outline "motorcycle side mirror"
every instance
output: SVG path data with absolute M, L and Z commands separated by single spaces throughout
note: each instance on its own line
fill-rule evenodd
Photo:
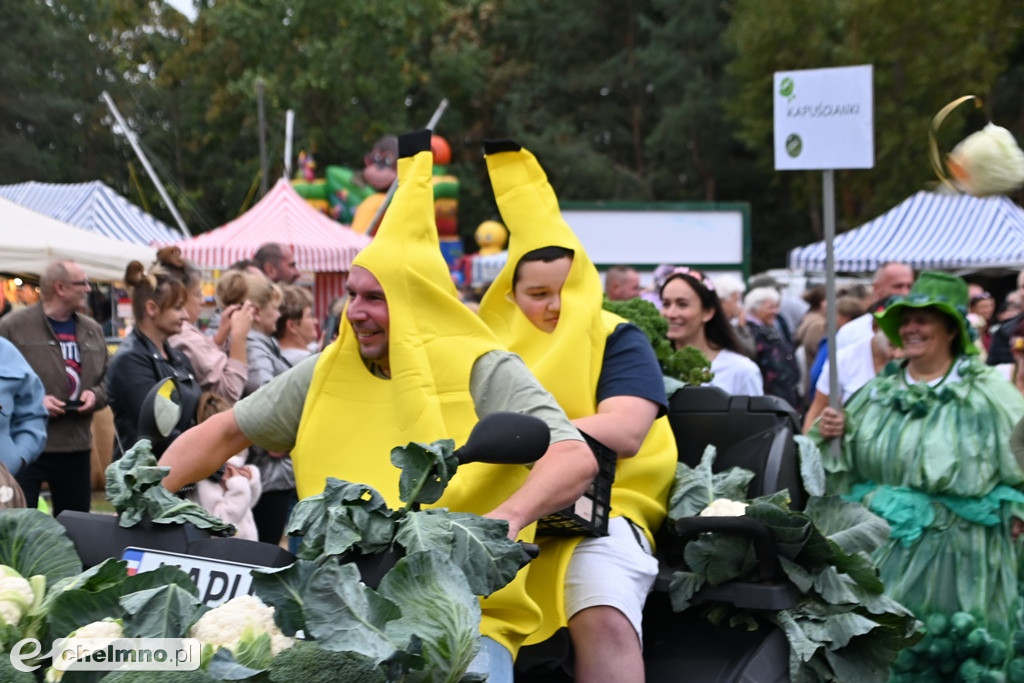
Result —
M 548 448 L 550 439 L 550 430 L 544 421 L 534 416 L 511 412 L 498 412 L 487 415 L 474 426 L 465 444 L 454 452 L 460 465 L 475 462 L 498 464 L 528 464 L 540 459 Z
M 167 378 L 152 387 L 143 400 L 140 410 L 138 430 L 139 438 L 145 438 L 154 443 L 171 435 L 177 427 L 182 415 L 182 402 L 177 384 L 173 378 Z

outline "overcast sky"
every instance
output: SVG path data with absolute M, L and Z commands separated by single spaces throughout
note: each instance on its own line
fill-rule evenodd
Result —
M 166 4 L 172 6 L 190 19 L 194 19 L 196 15 L 192 0 L 164 0 Z

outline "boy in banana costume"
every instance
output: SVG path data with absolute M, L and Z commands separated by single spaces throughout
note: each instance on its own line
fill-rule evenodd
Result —
M 511 141 L 485 143 L 486 163 L 499 209 L 510 234 L 508 262 L 482 299 L 479 314 L 503 342 L 521 357 L 578 428 L 619 454 L 612 494 L 608 536 L 600 538 L 545 538 L 526 582 L 529 593 L 543 606 L 544 624 L 526 642 L 539 643 L 567 625 L 574 648 L 577 681 L 643 681 L 641 612 L 658 570 L 652 554 L 653 534 L 663 521 L 677 457 L 674 436 L 665 416 L 667 403 L 660 367 L 644 333 L 623 319 L 603 310 L 603 294 L 598 273 L 575 235 L 561 217 L 556 197 L 535 157 Z

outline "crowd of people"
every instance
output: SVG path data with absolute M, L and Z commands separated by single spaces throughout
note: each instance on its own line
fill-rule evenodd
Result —
M 151 387 L 168 376 L 176 379 L 185 417 L 176 432 L 153 446 L 158 451 L 204 415 L 224 409 L 302 357 L 316 351 L 320 340 L 308 290 L 291 284 L 299 275 L 289 247 L 272 243 L 257 250 L 253 260 L 232 265 L 216 284 L 220 298 L 219 325 L 202 331 L 197 325 L 204 302 L 202 275 L 174 246 L 160 250 L 154 264 L 128 263 L 123 280 L 131 298 L 132 324 L 112 356 L 100 325 L 87 313 L 94 288 L 79 263 L 63 260 L 51 262 L 40 276 L 38 302 L 9 311 L 0 320 L 0 352 L 3 356 L 0 386 L 0 425 L 4 442 L 0 485 L 9 482 L 26 506 L 36 507 L 45 486 L 49 492 L 49 506 L 55 516 L 65 510 L 90 511 L 94 486 L 90 470 L 93 445 L 93 414 L 109 405 L 114 419 L 114 449 L 108 456 L 115 459 L 137 441 L 143 400 Z M 251 504 L 237 507 L 237 518 L 251 517 L 259 501 L 273 501 L 274 495 L 261 495 L 269 480 L 269 491 L 276 491 L 276 477 L 260 478 L 260 458 L 246 451 L 214 477 L 217 487 L 201 486 L 204 505 L 227 514 L 223 499 L 239 500 L 243 484 Z M 286 452 L 272 458 L 285 469 L 283 503 L 270 513 L 265 538 L 280 540 L 285 521 L 281 519 L 296 501 Z M 243 537 L 256 526 L 244 525 Z
M 668 325 L 667 337 L 675 347 L 694 346 L 709 359 L 714 377 L 710 383 L 734 395 L 772 395 L 783 399 L 804 418 L 806 432 L 828 404 L 830 374 L 824 285 L 811 286 L 796 298 L 771 276 L 755 276 L 746 284 L 732 273 L 706 273 L 684 266 L 663 265 L 654 270 L 651 287 L 640 288 L 640 274 L 632 267 L 619 265 L 605 272 L 605 298 L 614 301 L 639 296 L 655 303 Z M 838 375 L 842 403 L 902 352 L 878 327 L 876 318 L 896 296 L 906 296 L 914 282 L 914 270 L 907 264 L 887 261 L 875 271 L 870 287 L 856 282 L 838 287 L 836 300 Z M 968 301 L 963 309 L 982 361 L 996 367 L 1003 376 L 1017 384 L 1019 356 L 1011 354 L 1010 337 L 1024 337 L 1024 315 L 1019 303 L 1024 295 L 1024 271 L 1016 288 L 1000 303 L 979 284 L 968 284 Z
M 335 340 L 320 333 L 310 291 L 293 284 L 300 275 L 289 247 L 270 243 L 222 273 L 215 287 L 219 313 L 204 330 L 198 325 L 203 302 L 202 275 L 175 247 L 161 249 L 154 264 L 129 263 L 124 274 L 133 316 L 132 328 L 111 357 L 100 325 L 83 312 L 92 287 L 82 268 L 72 261 L 53 261 L 40 276 L 40 301 L 0 316 L 0 497 L 0 502 L 35 506 L 45 482 L 55 512 L 90 509 L 90 417 L 108 404 L 115 415 L 115 458 L 137 442 L 144 395 L 166 377 L 176 380 L 184 413 L 176 431 L 153 446 L 169 473 L 163 484 L 235 524 L 240 537 L 280 544 L 292 505 L 322 490 L 327 476 L 370 484 L 392 505 L 398 504 L 398 473 L 386 455 L 397 445 L 446 437 L 462 443 L 477 420 L 500 410 L 536 415 L 549 426 L 548 450 L 531 466 L 466 464 L 436 505 L 506 520 L 511 538 L 537 540 L 543 551 L 511 584 L 482 600 L 481 653 L 472 670 L 508 682 L 519 650 L 561 636 L 573 643 L 575 676 L 582 681 L 643 681 L 642 609 L 658 572 L 652 544 L 664 517 L 678 456 L 660 366 L 642 330 L 603 309 L 604 301 L 644 297 L 659 307 L 673 348 L 695 347 L 709 360 L 713 385 L 732 395 L 779 397 L 804 417 L 804 432 L 835 450 L 824 449 L 829 491 L 861 502 L 892 525 L 892 540 L 874 557 L 888 592 L 920 615 L 966 611 L 977 614 L 994 635 L 1011 636 L 1020 604 L 1016 539 L 1024 524 L 1015 514 L 1024 500 L 1024 325 L 1024 272 L 1005 302 L 953 275 L 885 262 L 868 287 L 849 285 L 836 298 L 838 334 L 829 342 L 824 288 L 812 287 L 797 300 L 770 279 L 706 273 L 683 265 L 658 267 L 652 287 L 644 291 L 638 271 L 621 265 L 601 275 L 559 212 L 557 198 L 535 156 L 512 141 L 488 142 L 484 156 L 497 204 L 510 235 L 508 262 L 474 310 L 460 301 L 436 242 L 428 131 L 400 136 L 399 187 L 373 242 L 354 261 L 346 283 L 347 301 Z M 616 457 L 607 535 L 536 537 L 536 521 L 575 503 L 597 475 L 598 463 L 584 436 L 605 445 Z M 830 403 L 828 344 L 835 342 L 839 397 Z M 18 497 L 3 492 L 11 481 Z

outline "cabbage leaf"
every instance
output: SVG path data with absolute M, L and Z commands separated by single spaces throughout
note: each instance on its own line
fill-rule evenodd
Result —
M 888 541 L 889 525 L 862 505 L 831 496 L 811 495 L 803 512 L 790 509 L 787 491 L 750 500 L 744 514 L 766 526 L 783 572 L 801 594 L 792 608 L 771 612 L 769 620 L 784 631 L 790 646 L 790 680 L 795 681 L 886 681 L 900 649 L 912 645 L 919 637 L 915 616 L 902 605 L 884 595 L 884 588 L 869 554 Z M 675 569 L 669 587 L 673 609 L 680 611 L 695 604 L 704 585 L 718 585 L 735 580 L 760 580 L 749 537 L 709 531 L 686 543 L 680 557 L 686 562 Z M 732 469 L 721 473 L 713 472 L 714 451 L 710 446 L 696 469 L 680 463 L 670 502 L 669 523 L 697 514 L 715 498 L 745 499 L 745 487 L 749 481 Z M 723 602 L 705 612 L 719 624 L 730 614 L 730 623 L 757 623 Z M 800 449 L 812 462 L 801 467 L 804 480 L 814 488 L 821 457 L 816 449 Z

